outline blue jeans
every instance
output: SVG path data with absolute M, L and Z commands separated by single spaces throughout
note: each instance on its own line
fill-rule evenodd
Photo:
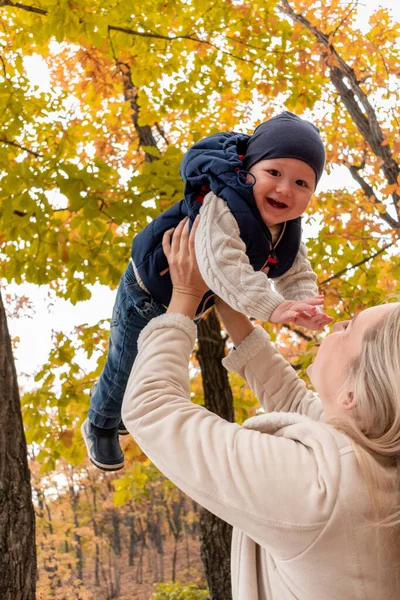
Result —
M 137 342 L 139 334 L 151 319 L 166 312 L 165 307 L 142 289 L 137 282 L 131 262 L 128 266 L 123 275 L 119 286 L 111 320 L 109 345 L 107 361 L 102 372 L 96 388 L 90 399 L 89 419 L 95 426 L 106 429 L 118 426 L 121 419 L 121 408 L 124 394 L 132 367 L 137 354 Z

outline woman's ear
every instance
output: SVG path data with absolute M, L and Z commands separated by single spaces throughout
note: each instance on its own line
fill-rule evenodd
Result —
M 353 410 L 356 406 L 356 401 L 354 397 L 354 393 L 352 392 L 347 392 L 347 393 L 344 398 L 343 402 L 343 406 L 344 410 L 349 411 Z

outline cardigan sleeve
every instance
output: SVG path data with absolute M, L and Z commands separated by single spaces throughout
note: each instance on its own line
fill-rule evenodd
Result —
M 122 417 L 126 427 L 149 458 L 168 478 L 193 499 L 213 513 L 244 532 L 279 557 L 289 560 L 304 551 L 319 535 L 332 514 L 338 494 L 340 475 L 339 451 L 333 435 L 325 426 L 306 419 L 307 423 L 285 427 L 281 436 L 250 430 L 225 420 L 190 401 L 188 362 L 195 340 L 196 330 L 194 324 L 186 317 L 169 313 L 152 320 L 140 334 L 138 354 L 129 379 L 122 406 Z M 317 429 L 310 432 L 308 422 Z
M 307 258 L 307 249 L 304 243 L 301 243 L 300 248 L 293 265 L 287 272 L 280 276 L 273 279 L 276 290 L 286 299 L 291 300 L 302 300 L 315 295 L 319 293 L 316 283 L 317 276 L 313 270 L 310 263 Z
M 315 420 L 323 420 L 323 409 L 319 397 L 310 390 L 292 367 L 273 346 L 267 333 L 262 327 L 256 326 L 254 330 L 246 337 L 238 347 L 233 349 L 223 361 L 225 368 L 238 374 L 245 379 L 257 397 L 261 405 L 266 412 L 276 411 L 295 412 L 306 415 Z
M 268 278 L 263 272 L 254 270 L 246 253 L 246 247 L 241 237 L 237 222 L 223 199 L 210 192 L 205 198 L 200 211 L 201 219 L 196 233 L 195 246 L 196 256 L 201 275 L 211 290 L 236 310 L 254 318 L 266 321 L 270 318 L 271 314 L 284 299 L 281 295 L 274 290 Z

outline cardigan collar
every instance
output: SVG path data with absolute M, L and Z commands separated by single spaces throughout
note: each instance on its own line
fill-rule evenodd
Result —
M 309 423 L 313 423 L 313 420 L 306 416 L 293 412 L 271 412 L 255 416 L 248 419 L 242 424 L 244 428 L 262 432 L 260 433 L 274 434 L 281 429 L 287 426 L 306 422 Z

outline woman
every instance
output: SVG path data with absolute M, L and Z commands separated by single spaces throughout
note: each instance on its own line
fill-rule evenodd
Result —
M 399 563 L 400 559 L 400 494 L 399 490 L 400 422 L 400 304 L 396 303 L 367 309 L 350 322 L 337 323 L 322 343 L 308 373 L 319 396 L 310 391 L 272 345 L 266 332 L 221 302 L 218 311 L 236 347 L 224 361 L 225 366 L 245 378 L 256 394 L 266 414 L 249 419 L 243 426 L 228 422 L 190 402 L 188 362 L 196 337 L 196 327 L 192 322 L 198 302 L 206 290 L 194 259 L 194 227 L 189 237 L 187 222 L 177 226 L 171 245 L 169 232 L 164 239 L 164 249 L 169 261 L 174 290 L 167 314 L 153 319 L 141 334 L 138 355 L 130 377 L 123 405 L 123 421 L 146 454 L 163 473 L 193 499 L 234 526 L 232 542 L 232 587 L 234 600 L 379 600 L 400 599 Z

